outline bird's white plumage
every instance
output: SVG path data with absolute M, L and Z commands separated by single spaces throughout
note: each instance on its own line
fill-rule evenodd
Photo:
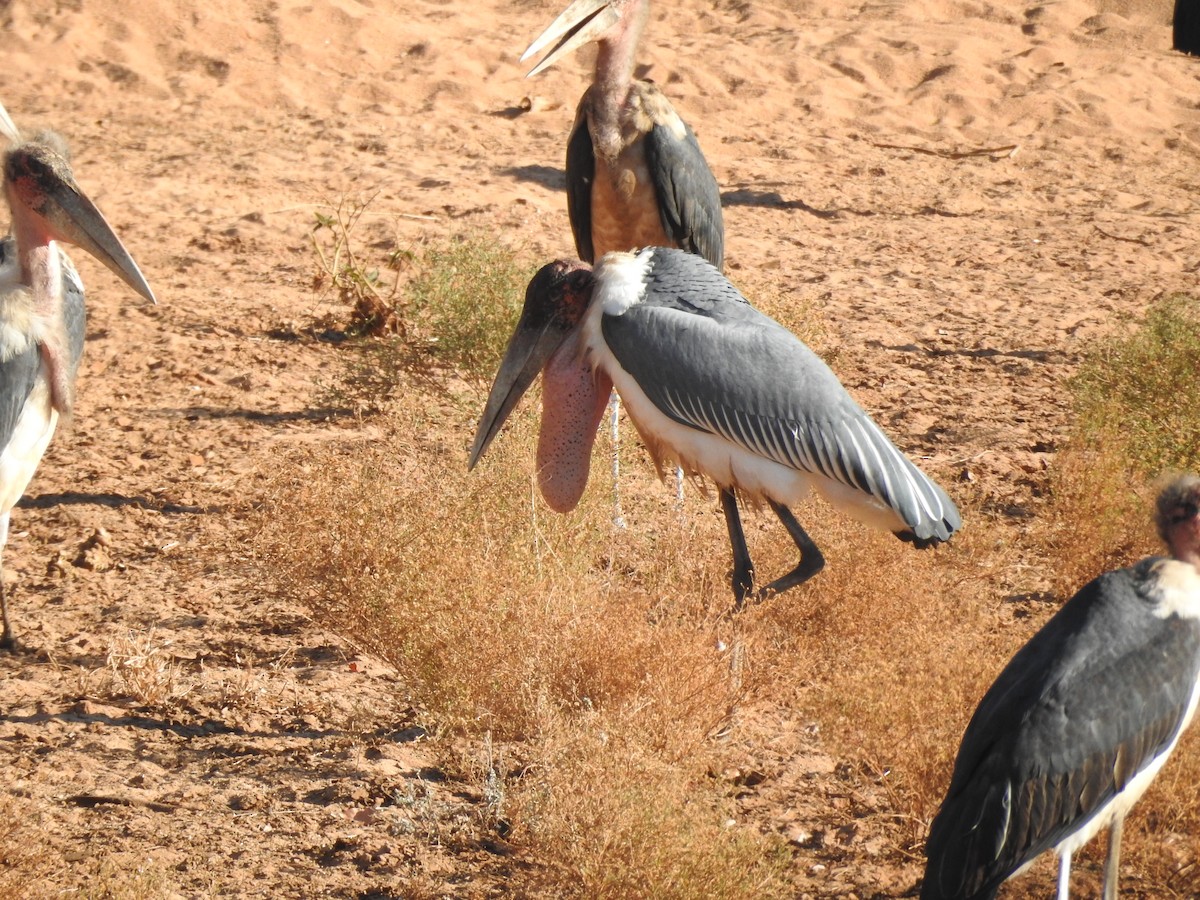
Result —
M 1187 619 L 1200 619 L 1200 572 L 1191 564 L 1172 559 L 1165 559 L 1155 564 L 1154 568 L 1159 594 L 1159 601 L 1153 610 L 1155 615 L 1165 619 L 1174 614 Z
M 648 278 L 647 273 L 654 260 L 651 253 L 614 252 L 606 254 L 594 268 L 596 295 L 593 299 L 590 315 L 598 317 L 597 307 L 600 313 L 617 316 L 622 314 L 633 305 L 644 299 Z
M 0 454 L 0 511 L 6 516 L 21 497 L 32 478 L 53 436 L 59 416 L 51 403 L 50 377 L 46 364 L 42 362 L 38 378 L 24 405 L 11 438 Z

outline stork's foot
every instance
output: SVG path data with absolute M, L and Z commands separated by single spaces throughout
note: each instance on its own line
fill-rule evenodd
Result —
M 735 599 L 734 613 L 742 610 L 747 602 L 757 603 L 804 583 L 823 569 L 825 562 L 823 555 L 788 508 L 773 501 L 769 501 L 771 507 L 787 530 L 802 555 L 800 561 L 794 569 L 757 591 L 753 589 L 755 571 L 746 544 L 734 492 L 730 489 L 721 489 L 720 497 L 729 533 L 733 557 L 732 587 Z
M 771 507 L 787 530 L 801 554 L 801 560 L 795 568 L 754 593 L 753 602 L 757 603 L 804 583 L 822 570 L 825 564 L 824 556 L 788 508 L 773 501 L 769 501 Z
M 20 647 L 13 634 L 10 628 L 5 628 L 2 634 L 0 634 L 0 651 L 16 652 Z
M 754 602 L 760 602 L 802 584 L 817 574 L 823 569 L 825 562 L 824 557 L 814 545 L 809 552 L 805 553 L 799 565 L 791 571 L 772 582 L 755 593 Z

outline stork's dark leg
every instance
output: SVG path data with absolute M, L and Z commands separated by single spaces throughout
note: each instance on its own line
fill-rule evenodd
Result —
M 15 642 L 8 614 L 6 594 L 3 583 L 2 565 L 0 567 L 0 627 L 0 650 L 11 650 L 15 648 Z
M 824 558 L 819 549 L 805 531 L 788 508 L 773 501 L 768 501 L 771 507 L 786 528 L 801 554 L 800 562 L 793 570 L 772 582 L 758 592 L 756 596 L 757 602 L 765 599 L 771 595 L 781 593 L 806 581 L 818 573 L 824 566 Z
M 1110 825 L 1108 853 L 1105 866 L 1103 893 L 1103 900 L 1117 900 L 1117 889 L 1119 873 L 1120 846 L 1122 837 L 1123 825 L 1123 816 L 1118 815 Z
M 738 511 L 735 493 L 731 488 L 721 488 L 720 498 L 724 513 L 731 545 L 733 559 L 732 586 L 735 597 L 735 609 L 741 609 L 753 586 L 754 568 L 748 550 Z

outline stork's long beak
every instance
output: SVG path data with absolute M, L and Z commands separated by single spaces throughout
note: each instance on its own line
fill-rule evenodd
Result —
M 140 295 L 152 303 L 156 302 L 154 295 L 136 263 L 98 209 L 76 183 L 67 161 L 53 150 L 41 144 L 32 142 L 9 152 L 5 167 L 6 177 L 14 183 L 17 196 L 28 199 L 31 209 L 42 217 L 52 237 L 75 244 L 100 261 Z
M 597 40 L 619 20 L 620 15 L 613 7 L 610 0 L 574 0 L 529 47 L 520 58 L 522 62 L 557 41 L 553 48 L 525 77 L 531 77 L 541 72 L 557 60 L 589 42 Z
M 19 143 L 21 139 L 19 133 L 13 121 L 5 108 L 0 104 L 0 135 L 11 143 Z
M 472 470 L 546 363 L 563 343 L 569 333 L 556 320 L 543 321 L 539 327 L 529 323 L 529 302 L 511 338 L 491 390 L 478 426 L 468 464 L 468 471 Z

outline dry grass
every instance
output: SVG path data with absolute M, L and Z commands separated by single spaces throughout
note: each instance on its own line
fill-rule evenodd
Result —
M 515 807 L 519 825 L 518 837 L 524 837 L 555 878 L 555 896 L 624 900 L 628 898 L 692 898 L 789 897 L 783 874 L 790 855 L 781 839 L 762 835 L 752 824 L 735 821 L 733 806 L 701 768 L 668 761 L 598 715 L 587 721 L 568 722 L 538 743 L 538 761 L 516 790 Z
M 21 808 L 16 800 L 0 798 L 0 900 L 41 900 L 55 895 L 46 880 L 53 870 L 54 860 L 46 845 L 36 836 L 36 825 L 29 810 Z
M 172 651 L 169 642 L 160 642 L 152 631 L 142 634 L 131 632 L 116 638 L 110 643 L 104 669 L 97 689 L 100 695 L 110 698 L 128 698 L 147 708 L 169 712 L 189 692 L 190 685 Z
M 652 580 L 629 558 L 620 574 L 609 565 L 615 537 L 607 531 L 603 490 L 593 490 L 582 511 L 570 517 L 548 516 L 533 501 L 527 467 L 510 457 L 531 455 L 532 430 L 527 423 L 501 441 L 495 462 L 468 479 L 462 455 L 409 445 L 416 421 L 395 421 L 392 441 L 330 453 L 277 493 L 278 512 L 264 533 L 265 552 L 285 559 L 288 587 L 305 595 L 322 620 L 344 630 L 403 672 L 424 705 L 454 730 L 511 739 L 537 734 L 545 709 L 629 711 L 647 741 L 676 756 L 690 750 L 721 722 L 718 714 L 681 730 L 691 706 L 724 709 L 732 699 L 727 660 L 718 652 L 707 610 L 693 598 L 655 600 L 629 582 Z M 657 677 L 663 640 L 679 648 L 669 677 Z M 296 542 L 295 524 L 318 544 Z M 347 510 L 346 517 L 328 516 L 327 510 Z
M 530 475 L 536 404 L 530 404 L 475 474 L 466 476 L 464 448 L 410 437 L 422 434 L 418 402 L 392 422 L 391 439 L 306 461 L 305 470 L 279 486 L 260 547 L 286 575 L 286 588 L 305 598 L 317 616 L 394 665 L 420 703 L 441 726 L 474 738 L 519 743 L 530 774 L 508 788 L 513 826 L 564 885 L 581 885 L 579 896 L 696 896 L 703 884 L 720 884 L 718 896 L 771 896 L 780 858 L 754 828 L 727 828 L 722 790 L 704 777 L 708 738 L 725 724 L 745 685 L 733 675 L 719 617 L 729 606 L 723 562 L 695 571 L 689 546 L 694 538 L 723 549 L 718 533 L 694 537 L 721 524 L 711 508 L 693 521 L 680 516 L 665 488 L 631 496 L 628 534 L 610 531 L 608 489 L 599 477 L 573 516 L 548 515 L 535 501 Z M 604 820 L 610 840 L 563 840 L 591 830 Z
M 475 769 L 490 828 L 501 822 L 540 864 L 529 885 L 556 895 L 599 897 L 765 897 L 789 895 L 797 877 L 781 837 L 737 821 L 727 786 L 707 773 L 721 770 L 726 739 L 753 734 L 756 710 L 797 709 L 818 725 L 825 751 L 870 777 L 895 863 L 918 866 L 925 831 L 945 791 L 957 745 L 975 704 L 1009 658 L 1058 607 L 1040 593 L 1053 570 L 1074 591 L 1084 572 L 1108 565 L 1144 542 L 1144 512 L 1112 514 L 1125 469 L 1090 445 L 1086 456 L 1065 455 L 1056 486 L 1060 511 L 1069 496 L 1088 528 L 1035 527 L 986 514 L 965 489 L 957 491 L 968 527 L 948 546 L 923 554 L 814 505 L 797 510 L 829 561 L 813 582 L 729 621 L 728 546 L 716 500 L 690 498 L 680 510 L 638 449 L 625 450 L 625 531 L 612 530 L 608 468 L 598 463 L 578 511 L 559 517 L 542 506 L 531 476 L 538 404 L 535 389 L 475 473 L 465 473 L 466 452 L 490 372 L 519 303 L 507 268 L 496 284 L 492 267 L 461 266 L 449 292 L 497 298 L 495 310 L 514 310 L 468 336 L 472 355 L 491 343 L 493 356 L 456 357 L 473 387 L 401 390 L 376 442 L 319 450 L 278 475 L 258 547 L 286 591 L 309 605 L 316 617 L 393 665 L 434 725 L 520 758 L 519 775 L 489 762 Z M 1196 889 L 1195 848 L 1181 850 L 1177 835 L 1197 830 L 1195 793 L 1157 789 L 1130 823 L 1125 868 L 1186 893 Z M 765 578 L 794 565 L 794 549 L 772 516 L 747 516 L 750 550 Z M 1163 781 L 1200 785 L 1194 749 Z M 802 321 L 810 341 L 824 335 L 808 309 Z M 1068 489 L 1101 472 L 1105 489 Z

